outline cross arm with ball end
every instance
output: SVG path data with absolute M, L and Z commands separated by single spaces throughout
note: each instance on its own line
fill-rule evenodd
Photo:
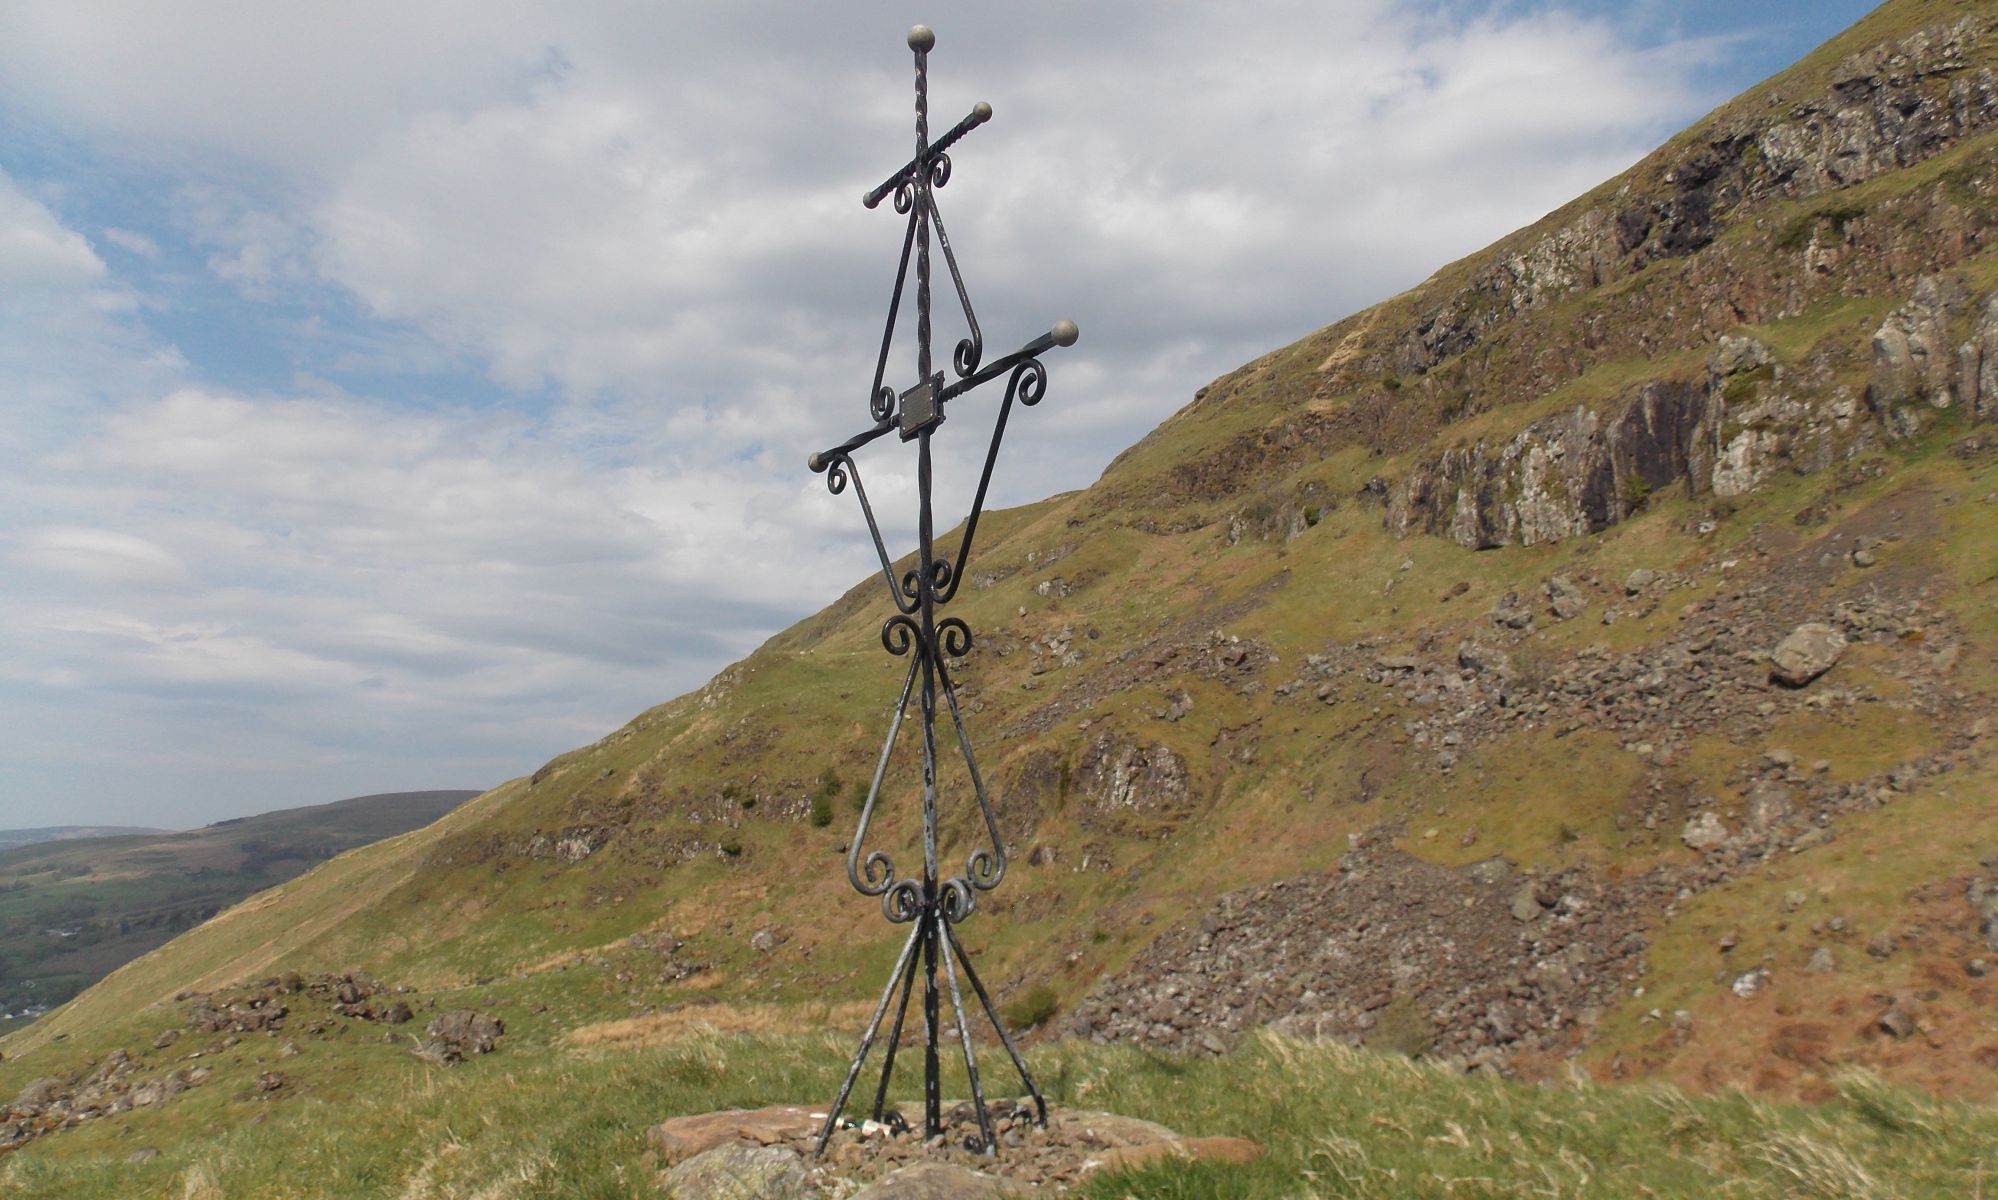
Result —
M 883 648 L 910 659 L 847 859 L 848 882 L 863 895 L 878 896 L 888 921 L 912 926 L 821 1131 L 817 1151 L 823 1153 L 890 1009 L 895 1010 L 872 1112 L 881 1119 L 906 1016 L 919 978 L 923 984 L 924 1136 L 942 1133 L 938 1047 L 941 1011 L 938 966 L 948 987 L 980 1132 L 968 1142 L 990 1154 L 996 1145 L 972 1047 L 971 1025 L 958 980 L 960 966 L 1044 1124 L 1046 1104 L 953 927 L 973 914 L 978 894 L 997 888 L 1008 864 L 1003 839 L 974 754 L 951 675 L 951 662 L 970 652 L 973 637 L 965 621 L 937 613 L 954 598 L 962 581 L 1012 407 L 1036 405 L 1046 392 L 1045 352 L 1076 344 L 1078 327 L 1066 318 L 1009 354 L 984 362 L 982 332 L 934 198 L 952 174 L 949 148 L 993 116 L 983 102 L 934 142 L 929 137 L 927 59 L 936 37 L 917 25 L 907 39 L 915 57 L 916 149 L 912 158 L 862 199 L 870 210 L 892 195 L 894 210 L 907 218 L 899 263 L 867 404 L 872 425 L 807 459 L 811 471 L 826 474 L 829 490 L 840 495 L 851 484 L 862 509 L 895 612 L 881 626 Z M 931 439 L 945 419 L 947 405 L 1004 376 L 1007 380 L 975 493 L 955 555 L 938 557 L 934 523 Z M 918 560 L 900 579 L 859 475 L 855 452 L 892 432 L 917 446 Z M 922 777 L 922 867 L 919 875 L 900 876 L 889 853 L 865 848 L 885 779 L 912 698 L 918 700 Z M 940 697 L 949 714 L 979 811 L 984 842 L 970 851 L 960 875 L 945 877 L 939 868 L 938 757 L 936 730 Z M 933 369 L 931 299 L 933 238 L 944 259 L 968 332 L 954 347 L 949 372 Z M 888 363 L 912 263 L 915 267 L 916 383 L 900 390 L 886 384 Z

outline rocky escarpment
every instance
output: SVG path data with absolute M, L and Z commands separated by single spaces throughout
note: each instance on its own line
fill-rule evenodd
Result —
M 1871 339 L 1870 381 L 1862 397 L 1848 382 L 1851 352 L 1837 343 L 1822 344 L 1794 365 L 1779 362 L 1770 348 L 1751 338 L 1724 335 L 1715 344 L 1699 376 L 1691 380 L 1658 379 L 1639 384 L 1605 414 L 1585 404 L 1536 420 L 1509 438 L 1444 449 L 1391 484 L 1383 479 L 1369 485 L 1392 532 L 1437 534 L 1474 549 L 1543 543 L 1601 530 L 1625 518 L 1666 487 L 1724 498 L 1745 494 L 1781 472 L 1815 474 L 1877 445 L 1918 435 L 1944 411 L 1959 407 L 1970 422 L 1998 417 L 1998 291 L 1977 298 L 1954 274 L 1921 277 L 1906 302 L 1890 313 Z
M 1968 68 L 1969 55 L 1998 30 L 1998 19 L 1964 17 L 1849 56 L 1833 71 L 1828 92 L 1798 99 L 1774 120 L 1726 116 L 1702 130 L 1693 145 L 1664 160 L 1653 181 L 1628 183 L 1611 201 L 1499 258 L 1380 352 L 1348 360 L 1355 377 L 1423 373 L 1476 344 L 1493 328 L 1520 313 L 1623 277 L 1659 260 L 1691 254 L 1712 244 L 1736 209 L 1768 199 L 1805 197 L 1855 184 L 1921 161 L 1998 122 L 1998 72 Z
M 1719 371 L 1721 396 L 1701 367 L 1731 334 L 1808 318 L 1853 299 L 1908 298 L 1920 278 L 1958 270 L 1988 247 L 1998 225 L 1998 73 L 1990 66 L 1998 20 L 1983 16 L 1944 23 L 1853 55 L 1812 83 L 1789 82 L 1722 112 L 1636 168 L 1618 186 L 1497 247 L 1465 281 L 1448 270 L 1403 299 L 1356 316 L 1300 344 L 1314 364 L 1260 359 L 1202 389 L 1187 414 L 1243 402 L 1273 405 L 1275 418 L 1132 485 L 1141 492 L 1196 501 L 1249 494 L 1249 506 L 1228 515 L 1230 536 L 1293 537 L 1336 502 L 1303 494 L 1271 509 L 1255 492 L 1282 471 L 1353 445 L 1390 457 L 1448 438 L 1452 425 L 1516 405 L 1534 405 L 1533 429 L 1472 437 L 1381 482 L 1407 493 L 1395 527 L 1445 534 L 1472 546 L 1543 541 L 1601 528 L 1668 483 L 1733 495 L 1790 466 L 1862 448 L 1868 429 L 1829 439 L 1825 424 L 1848 422 L 1864 392 L 1865 346 L 1786 347 L 1768 364 L 1785 386 L 1746 393 L 1736 370 Z M 1950 167 L 1882 187 L 1895 172 L 1954 153 Z M 1576 399 L 1549 414 L 1548 399 L 1566 390 Z
M 1939 413 L 1961 405 L 1976 422 L 1998 417 L 1998 291 L 1975 302 L 1961 281 L 1948 275 L 1922 278 L 1906 303 L 1891 313 L 1873 337 L 1873 375 L 1867 391 L 1868 405 L 1891 438 L 1917 436 Z

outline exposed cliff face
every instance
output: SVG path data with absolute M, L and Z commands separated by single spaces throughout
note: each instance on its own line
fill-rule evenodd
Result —
M 1866 342 L 1841 335 L 1825 345 L 1778 343 L 1759 331 L 1824 313 L 1840 301 L 1906 300 L 1923 276 L 1957 274 L 1988 248 L 1998 227 L 1998 15 L 1956 19 L 1867 49 L 1805 79 L 1785 80 L 1718 113 L 1602 191 L 1400 297 L 1217 380 L 1147 443 L 1170 435 L 1176 424 L 1252 404 L 1272 411 L 1269 422 L 1212 441 L 1155 474 L 1128 473 L 1129 455 L 1105 474 L 1131 501 L 1208 501 L 1254 493 L 1287 471 L 1355 445 L 1389 461 L 1417 451 L 1417 461 L 1383 463 L 1377 499 L 1396 494 L 1389 526 L 1479 545 L 1540 542 L 1599 529 L 1626 516 L 1635 496 L 1683 481 L 1695 491 L 1735 496 L 1790 465 L 1820 470 L 1830 459 L 1921 427 L 1921 413 L 1860 409 L 1861 429 L 1848 411 L 1868 394 Z M 1905 330 L 1913 357 L 1925 335 L 1940 349 L 1917 370 L 1950 377 L 1949 390 L 1979 416 L 1970 379 L 1991 368 L 1960 296 L 1935 328 Z M 1773 378 L 1719 396 L 1699 365 L 1743 332 L 1769 341 Z M 1233 514 L 1234 539 L 1297 537 L 1305 509 L 1330 510 L 1328 498 L 1295 498 L 1272 529 L 1254 502 Z M 1462 420 L 1531 406 L 1513 429 L 1435 453 Z M 1214 517 L 1181 513 L 1145 527 L 1186 530 Z M 1552 417 L 1540 401 L 1562 388 L 1585 392 Z M 1608 392 L 1586 386 L 1599 370 L 1624 381 Z M 1966 282 L 1965 295 L 1989 291 L 1988 277 Z
M 1627 182 L 1606 205 L 1586 209 L 1566 224 L 1499 258 L 1395 341 L 1385 363 L 1372 357 L 1363 364 L 1371 372 L 1421 373 L 1465 351 L 1508 318 L 1637 272 L 1652 262 L 1693 254 L 1714 242 L 1735 210 L 1775 198 L 1800 198 L 1850 186 L 1925 160 L 1998 122 L 1998 74 L 1987 67 L 1970 70 L 1967 56 L 1998 30 L 1998 19 L 1965 17 L 1850 56 L 1832 73 L 1830 91 L 1798 101 L 1774 122 L 1732 117 L 1709 127 L 1695 145 L 1665 160 L 1653 179 Z
M 1697 381 L 1652 380 L 1635 387 L 1604 416 L 1583 405 L 1533 422 L 1508 439 L 1448 449 L 1411 469 L 1397 482 L 1374 489 L 1386 501 L 1385 522 L 1396 535 L 1437 534 L 1474 549 L 1537 544 L 1597 531 L 1627 517 L 1655 493 L 1675 485 L 1690 495 L 1741 496 L 1781 471 L 1813 474 L 1881 442 L 1916 437 L 1942 412 L 1959 407 L 1972 423 L 1998 418 L 1998 292 L 1975 297 L 1953 276 L 1925 276 L 1874 332 L 1865 406 L 1838 376 L 1838 355 L 1830 352 L 1787 366 L 1753 338 L 1722 336 Z
M 1659 374 L 1598 402 L 1581 401 L 1504 436 L 1457 444 L 1370 485 L 1394 534 L 1437 534 L 1475 548 L 1548 542 L 1605 529 L 1670 485 L 1723 498 L 1743 495 L 1782 470 L 1813 473 L 1880 442 L 1916 436 L 1941 412 L 1961 404 L 1972 421 L 1998 412 L 1998 294 L 1980 297 L 1950 268 L 1969 260 L 1989 241 L 1994 218 L 1990 156 L 1958 167 L 1943 187 L 1861 202 L 1821 204 L 1772 229 L 1767 204 L 1844 189 L 1924 161 L 1998 125 L 1998 75 L 1969 57 L 1998 31 L 1998 19 L 1965 17 L 1850 56 L 1831 73 L 1829 91 L 1784 108 L 1775 119 L 1723 118 L 1705 130 L 1693 148 L 1663 160 L 1647 201 L 1642 171 L 1607 200 L 1496 260 L 1372 355 L 1347 345 L 1325 367 L 1335 387 L 1379 368 L 1448 376 L 1440 390 L 1461 389 L 1460 412 L 1543 394 L 1616 357 L 1710 348 L 1702 371 L 1660 364 Z M 1873 335 L 1870 365 L 1847 361 L 1864 351 L 1822 343 L 1786 362 L 1761 342 L 1710 330 L 1791 319 L 1836 296 L 1865 298 L 1899 286 L 1910 265 L 1925 271 Z M 1671 277 L 1588 304 L 1565 325 L 1533 317 L 1534 311 L 1677 257 L 1690 260 Z M 1848 367 L 1870 371 L 1862 408 Z M 1732 223 L 1756 232 L 1717 244 Z M 1440 389 L 1431 375 L 1417 393 L 1431 400 Z
M 1399 535 L 1415 532 L 1445 535 L 1463 545 L 1480 549 L 1512 544 L 1529 545 L 1597 531 L 1624 517 L 1651 492 L 1695 471 L 1710 478 L 1713 467 L 1711 385 L 1656 380 L 1641 386 L 1617 415 L 1607 421 L 1583 406 L 1537 421 L 1506 442 L 1446 450 L 1432 462 L 1410 471 L 1393 490 L 1386 514 L 1389 528 Z
M 1919 434 L 1936 413 L 1963 404 L 1974 421 L 1998 416 L 1998 292 L 1975 302 L 1960 281 L 1949 277 L 1926 277 L 1920 281 L 1906 303 L 1893 311 L 1874 334 L 1872 379 L 1867 392 L 1868 404 L 1890 437 L 1903 438 Z

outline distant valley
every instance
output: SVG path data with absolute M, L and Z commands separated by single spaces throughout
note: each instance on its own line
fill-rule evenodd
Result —
M 120 966 L 249 895 L 283 882 L 342 852 L 427 825 L 478 792 L 466 789 L 378 794 L 222 821 L 196 830 L 177 832 L 114 826 L 64 826 L 0 831 L 0 1028 L 61 1003 Z

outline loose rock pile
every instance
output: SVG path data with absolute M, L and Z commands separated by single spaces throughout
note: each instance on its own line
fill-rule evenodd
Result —
M 121 1048 L 77 1074 L 34 1080 L 9 1104 L 0 1107 L 0 1155 L 39 1137 L 89 1120 L 164 1103 L 213 1076 L 212 1066 L 192 1061 L 236 1046 L 249 1036 L 276 1038 L 283 1032 L 316 1038 L 340 1033 L 345 1019 L 395 1027 L 413 1020 L 412 987 L 386 985 L 359 971 L 306 977 L 294 972 L 249 985 L 210 992 L 182 992 L 174 998 L 187 1006 L 184 1024 L 161 1030 L 151 1041 L 152 1051 L 166 1051 L 197 1035 L 209 1035 L 199 1048 L 185 1055 L 186 1065 L 151 1071 L 141 1057 Z M 413 1054 L 445 1066 L 494 1050 L 505 1029 L 499 1018 L 469 1010 L 453 1010 L 433 1017 Z M 286 1088 L 286 1077 L 279 1071 L 265 1071 L 251 1084 L 258 1095 L 271 1096 Z M 329 1015 L 314 1018 L 300 1010 L 300 1001 L 317 1001 Z M 288 1058 L 300 1053 L 297 1042 L 286 1039 L 278 1054 Z
M 1428 864 L 1395 850 L 1386 831 L 1360 840 L 1332 874 L 1283 881 L 1225 896 L 1195 924 L 1169 931 L 1147 948 L 1124 974 L 1099 986 L 1067 1017 L 1066 1031 L 1098 1041 L 1134 1041 L 1195 1054 L 1223 1054 L 1243 1032 L 1269 1023 L 1285 1032 L 1457 1057 L 1470 1066 L 1498 1066 L 1514 1049 L 1556 1047 L 1582 1036 L 1634 977 L 1647 940 L 1637 931 L 1659 885 L 1615 887 L 1577 868 L 1536 878 L 1520 874 L 1502 857 L 1458 869 Z
M 304 977 L 294 972 L 244 988 L 209 993 L 183 992 L 175 998 L 189 1003 L 188 1029 L 201 1033 L 272 1034 L 290 1028 L 307 1036 L 321 1036 L 338 1029 L 338 1017 L 395 1027 L 410 1022 L 416 1014 L 408 998 L 416 995 L 414 987 L 386 985 L 363 972 Z M 499 1018 L 469 1010 L 452 1010 L 433 1017 L 412 1053 L 440 1065 L 452 1065 L 474 1055 L 492 1052 L 505 1029 Z M 305 997 L 325 1002 L 332 1015 L 298 1024 L 284 997 Z M 160 1048 L 179 1033 L 169 1030 L 154 1044 Z
M 66 1079 L 50 1077 L 32 1080 L 10 1103 L 0 1107 L 0 1155 L 12 1151 L 37 1137 L 73 1127 L 90 1120 L 166 1103 L 187 1089 L 204 1083 L 213 1072 L 206 1065 L 193 1065 L 151 1074 L 141 1074 L 141 1064 L 127 1051 L 120 1048 L 82 1075 Z

